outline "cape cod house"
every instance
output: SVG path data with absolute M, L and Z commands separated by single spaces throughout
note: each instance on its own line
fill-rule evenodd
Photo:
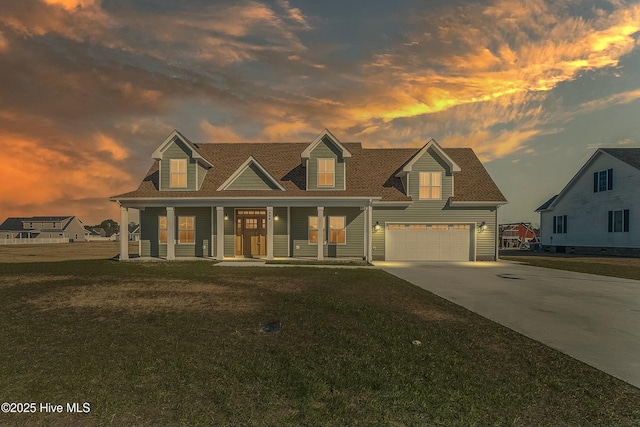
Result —
M 535 210 L 540 213 L 541 246 L 545 250 L 556 252 L 589 253 L 593 254 L 640 255 L 640 228 L 637 220 L 640 209 L 640 148 L 599 148 L 561 191 Z
M 31 217 L 11 217 L 6 219 L 0 226 L 0 244 L 25 244 L 48 243 L 64 243 L 86 241 L 86 233 L 82 221 L 74 216 L 35 216 Z
M 359 143 L 343 143 L 326 129 L 315 140 L 304 143 L 281 143 L 195 144 L 175 130 L 153 153 L 154 162 L 137 190 L 110 198 L 121 207 L 121 225 L 129 222 L 129 208 L 140 210 L 140 255 L 144 257 L 209 257 L 219 259 L 238 257 L 263 257 L 267 259 L 286 257 L 355 257 L 371 260 L 492 260 L 497 258 L 497 210 L 506 200 L 472 150 L 468 148 L 443 149 L 433 139 L 420 148 L 366 149 Z M 128 258 L 127 247 L 122 243 L 121 259 Z

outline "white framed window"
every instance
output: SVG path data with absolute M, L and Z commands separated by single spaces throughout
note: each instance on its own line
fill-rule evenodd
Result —
M 318 176 L 317 183 L 318 187 L 335 187 L 335 159 L 331 158 L 317 158 L 318 168 Z
M 168 243 L 167 242 L 167 217 L 165 216 L 160 216 L 158 217 L 159 239 L 159 243 L 164 244 Z
M 629 232 L 629 208 L 624 210 L 620 210 L 608 211 L 608 232 Z
M 175 188 L 187 188 L 187 159 L 170 159 L 170 187 Z
M 391 231 L 400 231 L 405 230 L 405 224 L 390 224 L 386 227 Z
M 195 216 L 178 216 L 178 244 L 195 244 Z
M 316 216 L 312 216 L 308 217 L 308 243 L 311 244 L 317 244 L 318 242 L 318 217 Z
M 594 172 L 594 179 L 593 192 L 600 192 L 613 190 L 613 169 L 610 169 L 601 171 Z
M 442 176 L 441 172 L 419 172 L 419 200 L 440 200 L 442 195 Z
M 562 215 L 558 216 L 554 216 L 553 219 L 553 233 L 556 234 L 566 234 L 567 232 L 568 221 L 567 220 L 567 215 Z
M 328 230 L 329 234 L 329 244 L 346 244 L 346 216 L 329 216 L 329 226 Z

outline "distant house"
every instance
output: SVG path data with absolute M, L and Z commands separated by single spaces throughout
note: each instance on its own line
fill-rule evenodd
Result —
M 89 241 L 110 240 L 106 237 L 106 233 L 104 229 L 100 227 L 95 227 L 85 226 L 85 232 L 86 240 Z
M 64 243 L 82 241 L 86 241 L 85 230 L 81 220 L 74 216 L 36 216 L 19 218 L 13 217 L 7 218 L 0 226 L 0 244 L 41 243 Z
M 640 148 L 599 148 L 562 190 L 559 194 L 552 197 L 535 211 L 540 213 L 541 235 L 542 249 L 557 252 L 591 253 L 640 256 Z
M 343 143 L 325 129 L 316 139 L 300 143 L 222 143 L 194 144 L 176 130 L 152 153 L 153 163 L 137 190 L 110 198 L 121 206 L 121 224 L 128 224 L 129 208 L 140 210 L 140 255 L 144 257 L 210 257 L 219 259 L 253 257 L 311 257 L 321 260 L 325 258 L 356 257 L 368 260 L 406 261 L 439 260 L 494 260 L 497 256 L 497 210 L 506 200 L 471 148 L 443 148 L 433 139 L 420 147 L 376 149 L 365 148 L 359 143 Z M 127 246 L 121 239 L 121 259 L 128 258 Z
M 530 243 L 536 240 L 536 235 L 531 223 L 519 222 L 521 223 L 500 224 L 499 229 L 500 248 L 528 248 Z
M 139 241 L 140 239 L 140 226 L 141 225 L 132 223 L 128 225 L 129 235 L 129 240 L 132 241 Z

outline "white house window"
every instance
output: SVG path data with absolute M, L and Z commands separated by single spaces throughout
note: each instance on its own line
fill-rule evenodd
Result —
M 187 159 L 170 159 L 170 187 L 177 188 L 187 188 Z
M 441 172 L 420 172 L 419 177 L 420 181 L 419 186 L 419 199 L 424 200 L 437 200 L 441 199 L 441 189 L 442 185 Z
M 602 171 L 594 172 L 594 176 L 593 189 L 594 192 L 600 192 L 613 190 L 613 169 L 610 169 Z
M 195 244 L 195 217 L 191 216 L 178 216 L 178 223 L 179 224 L 178 231 L 178 243 L 183 244 Z
M 309 244 L 317 244 L 318 242 L 318 218 L 317 216 L 313 217 L 309 216 L 308 227 L 308 240 Z
M 319 187 L 333 187 L 335 184 L 335 159 L 331 158 L 319 158 L 318 161 L 318 178 L 317 182 Z
M 329 243 L 334 244 L 346 244 L 346 217 L 342 216 L 335 217 L 330 215 L 329 220 Z
M 165 216 L 159 216 L 158 218 L 159 230 L 159 243 L 167 243 L 167 217 Z
M 614 210 L 608 212 L 608 232 L 629 232 L 629 208 L 624 210 Z
M 563 215 L 559 216 L 554 216 L 553 219 L 553 233 L 556 234 L 566 234 L 567 232 L 567 215 Z

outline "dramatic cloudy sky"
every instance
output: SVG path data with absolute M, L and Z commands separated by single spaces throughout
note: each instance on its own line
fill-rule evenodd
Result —
M 539 221 L 533 210 L 562 187 L 597 147 L 640 147 L 640 2 L 621 0 L 435 0 L 431 1 L 197 0 L 0 0 L 0 147 L 3 161 L 0 170 L 0 217 L 51 214 L 75 214 L 90 224 L 119 214 L 107 197 L 136 188 L 151 163 L 151 153 L 175 127 L 195 142 L 282 141 L 311 141 L 326 126 L 342 141 L 359 141 L 370 147 L 419 147 L 433 137 L 444 147 L 473 147 L 511 203 L 500 209 L 501 221 Z

